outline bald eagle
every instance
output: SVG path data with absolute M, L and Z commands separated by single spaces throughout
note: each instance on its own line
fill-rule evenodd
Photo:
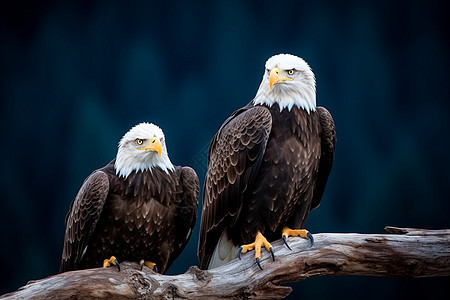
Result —
M 319 205 L 333 162 L 336 137 L 333 118 L 326 108 L 316 106 L 316 96 L 315 77 L 309 65 L 301 58 L 287 54 L 281 54 L 272 57 L 267 60 L 262 81 L 254 99 L 244 107 L 237 110 L 224 122 L 212 140 L 209 148 L 207 173 L 204 186 L 203 203 L 198 252 L 201 268 L 215 268 L 255 248 L 255 260 L 260 269 L 261 247 L 265 247 L 273 256 L 273 249 L 269 241 L 282 238 L 288 248 L 287 237 L 292 236 L 300 236 L 313 241 L 312 235 L 303 227 L 310 211 Z
M 140 123 L 127 132 L 120 141 L 116 158 L 102 168 L 94 171 L 85 180 L 71 206 L 66 218 L 66 227 L 60 272 L 117 264 L 119 269 L 118 261 L 134 261 L 158 271 L 164 273 L 179 255 L 189 240 L 196 221 L 199 191 L 199 183 L 197 175 L 192 168 L 175 166 L 170 162 L 163 132 L 158 126 L 148 123 Z

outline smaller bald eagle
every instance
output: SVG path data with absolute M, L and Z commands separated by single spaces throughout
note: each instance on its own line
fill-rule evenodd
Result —
M 136 261 L 160 272 L 165 273 L 172 263 L 177 258 L 188 242 L 196 221 L 199 191 L 199 180 L 193 168 L 174 166 L 169 159 L 163 132 L 157 125 L 142 122 L 134 127 L 124 135 L 120 142 L 116 158 L 104 167 L 95 171 L 85 180 L 71 206 L 66 218 L 66 227 L 60 272 L 117 264 L 119 268 L 118 261 Z

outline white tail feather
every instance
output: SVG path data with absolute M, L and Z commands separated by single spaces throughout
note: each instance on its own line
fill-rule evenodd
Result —
M 208 266 L 208 269 L 212 269 L 218 267 L 227 263 L 236 258 L 237 258 L 237 251 L 239 246 L 233 244 L 233 243 L 228 237 L 227 233 L 224 231 L 221 236 L 215 248 Z

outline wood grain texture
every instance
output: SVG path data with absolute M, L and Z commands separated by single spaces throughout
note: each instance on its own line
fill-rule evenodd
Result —
M 256 298 L 260 299 L 286 297 L 291 291 L 291 287 L 278 286 L 283 283 L 300 281 L 312 276 L 322 275 L 353 275 L 399 277 L 426 277 L 450 275 L 450 229 L 442 230 L 433 230 L 387 227 L 388 234 L 324 233 L 315 235 L 315 245 L 309 248 L 310 241 L 299 238 L 289 238 L 292 251 L 288 250 L 280 240 L 273 243 L 276 258 L 273 262 L 268 253 L 263 252 L 261 265 L 264 269 L 260 271 L 254 262 L 253 253 L 243 255 L 242 260 L 235 260 L 221 267 L 207 271 L 203 271 L 194 266 L 185 273 L 178 275 L 163 275 L 154 273 L 147 268 L 141 271 L 136 263 L 122 263 L 123 270 L 119 273 L 116 268 L 100 269 L 102 268 L 67 272 L 29 283 L 15 292 L 3 295 L 0 299 L 55 299 L 98 298 L 131 299 L 142 298 L 163 299 Z

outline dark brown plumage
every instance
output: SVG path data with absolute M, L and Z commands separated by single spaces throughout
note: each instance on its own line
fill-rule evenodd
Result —
M 334 123 L 330 113 L 324 107 L 319 107 L 314 111 L 309 112 L 295 105 L 289 110 L 285 108 L 280 111 L 280 106 L 276 103 L 270 106 L 251 101 L 248 105 L 236 111 L 225 121 L 212 140 L 209 150 L 208 167 L 204 187 L 202 216 L 198 249 L 200 267 L 204 269 L 210 267 L 211 259 L 219 241 L 223 243 L 221 236 L 225 233 L 228 239 L 234 247 L 253 242 L 257 233 L 261 232 L 269 241 L 280 239 L 283 227 L 303 228 L 309 212 L 319 205 L 331 168 L 334 156 L 335 138 Z
M 102 266 L 103 260 L 114 256 L 120 261 L 134 261 L 138 262 L 142 259 L 156 263 L 159 272 L 165 273 L 172 263 L 179 255 L 189 240 L 196 221 L 197 213 L 199 186 L 198 178 L 194 170 L 189 167 L 175 167 L 167 172 L 157 167 L 147 170 L 132 171 L 126 178 L 116 175 L 115 159 L 104 167 L 93 172 L 84 182 L 72 204 L 66 218 L 66 230 L 60 272 L 79 269 L 98 267 Z

